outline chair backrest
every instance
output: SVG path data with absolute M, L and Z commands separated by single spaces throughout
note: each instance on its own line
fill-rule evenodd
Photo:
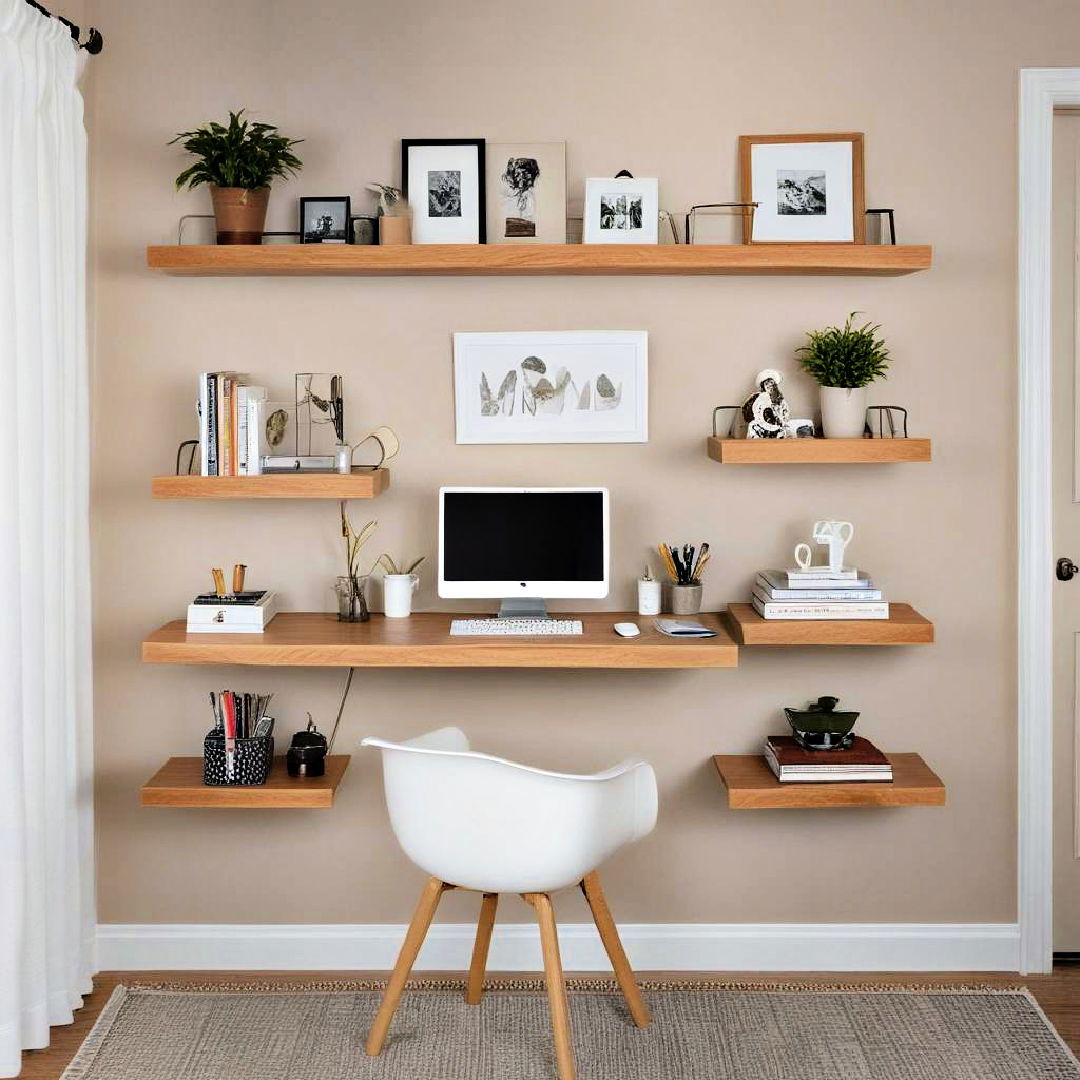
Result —
M 387 804 L 393 830 L 406 855 L 426 872 L 452 884 L 488 892 L 550 891 L 577 883 L 623 845 L 649 834 L 657 818 L 657 789 L 653 768 L 643 761 L 629 761 L 588 777 L 540 770 L 470 750 L 465 734 L 450 726 L 399 744 L 369 737 L 361 744 L 382 750 Z

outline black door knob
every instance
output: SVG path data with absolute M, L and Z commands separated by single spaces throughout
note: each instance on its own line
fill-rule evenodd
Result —
M 1059 580 L 1064 581 L 1069 581 L 1080 571 L 1080 567 L 1068 557 L 1062 557 L 1057 560 L 1056 567 L 1056 575 Z

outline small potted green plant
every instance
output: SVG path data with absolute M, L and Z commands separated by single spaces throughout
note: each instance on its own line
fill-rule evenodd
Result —
M 869 385 L 876 380 L 886 378 L 890 360 L 886 344 L 878 334 L 881 326 L 867 323 L 857 328 L 852 325 L 857 312 L 852 312 L 843 327 L 830 326 L 822 330 L 808 332 L 806 345 L 797 350 L 796 354 L 803 369 L 819 383 L 822 424 L 825 438 L 859 438 L 863 436 L 865 427 Z
M 197 160 L 176 178 L 176 190 L 195 188 L 203 183 L 209 185 L 214 208 L 218 244 L 261 244 L 266 217 L 270 186 L 274 179 L 295 175 L 302 167 L 302 162 L 291 150 L 302 140 L 292 140 L 280 134 L 275 125 L 244 119 L 242 109 L 237 113 L 230 112 L 228 126 L 213 121 L 193 130 L 178 134 L 168 145 L 178 143 Z

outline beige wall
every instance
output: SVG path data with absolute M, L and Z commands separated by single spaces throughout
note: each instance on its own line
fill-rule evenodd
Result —
M 633 604 L 633 579 L 657 539 L 711 540 L 715 552 L 705 595 L 710 608 L 744 596 L 755 568 L 780 563 L 816 516 L 856 521 L 855 560 L 872 570 L 894 599 L 911 601 L 936 621 L 939 644 L 929 648 L 747 651 L 735 672 L 362 672 L 342 730 L 341 750 L 371 731 L 397 738 L 455 722 L 491 751 L 570 769 L 591 769 L 637 753 L 656 764 L 662 795 L 657 832 L 608 867 L 609 895 L 626 921 L 1006 921 L 1014 919 L 1014 266 L 1016 81 L 1019 66 L 1075 63 L 1080 14 L 1072 3 L 721 4 L 695 0 L 662 9 L 651 3 L 438 3 L 254 2 L 89 0 L 108 46 L 96 61 L 94 167 L 98 264 L 94 472 L 100 916 L 104 922 L 399 922 L 407 916 L 420 878 L 390 838 L 375 758 L 357 755 L 333 811 L 264 814 L 139 809 L 136 790 L 169 754 L 197 753 L 208 719 L 207 690 L 224 686 L 273 689 L 284 736 L 310 711 L 327 724 L 343 673 L 144 667 L 137 658 L 142 634 L 180 612 L 211 566 L 247 561 L 253 583 L 279 589 L 289 609 L 326 608 L 339 562 L 334 504 L 151 502 L 149 475 L 170 470 L 177 441 L 190 436 L 196 372 L 237 367 L 284 393 L 295 370 L 344 371 L 354 430 L 390 422 L 403 436 L 391 492 L 369 508 L 379 518 L 378 549 L 429 555 L 419 604 L 434 608 L 435 490 L 440 483 L 605 484 L 613 490 L 615 609 Z M 173 237 L 178 214 L 206 211 L 206 193 L 172 194 L 182 158 L 163 144 L 174 132 L 243 104 L 305 140 L 303 179 L 274 191 L 271 226 L 289 227 L 298 194 L 361 193 L 369 180 L 396 180 L 399 137 L 484 136 L 492 140 L 567 139 L 571 205 L 579 205 L 583 177 L 623 169 L 661 177 L 661 204 L 675 211 L 736 194 L 736 136 L 753 132 L 865 130 L 868 204 L 896 206 L 901 239 L 935 244 L 935 269 L 906 279 L 174 279 L 146 271 L 144 245 Z M 458 447 L 453 444 L 450 337 L 453 330 L 643 328 L 651 333 L 651 440 L 646 446 Z M 814 397 L 790 359 L 804 332 L 860 309 L 884 326 L 897 363 L 881 398 L 910 406 L 915 433 L 935 437 L 933 466 L 738 470 L 710 463 L 702 450 L 711 404 L 739 399 L 759 366 L 786 367 L 800 413 Z M 779 707 L 826 692 L 865 712 L 861 730 L 889 750 L 920 750 L 949 784 L 949 806 L 940 810 L 729 813 L 708 759 L 713 752 L 752 752 L 766 732 L 780 730 Z M 451 895 L 442 917 L 462 921 L 474 905 Z M 585 916 L 567 897 L 564 918 Z

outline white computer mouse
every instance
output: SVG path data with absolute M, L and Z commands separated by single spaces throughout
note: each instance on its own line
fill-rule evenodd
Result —
M 614 624 L 613 628 L 615 632 L 621 636 L 630 638 L 639 636 L 640 631 L 636 623 L 630 622 L 619 622 Z

